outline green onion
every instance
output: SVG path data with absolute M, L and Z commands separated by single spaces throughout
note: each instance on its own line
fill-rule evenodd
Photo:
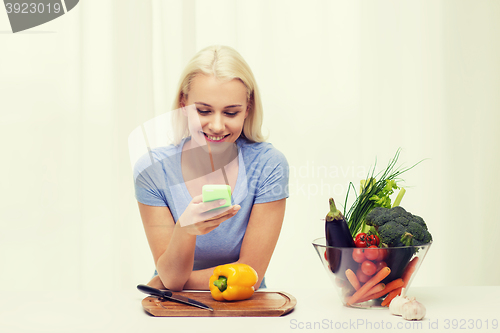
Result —
M 350 182 L 345 200 L 344 211 L 344 215 L 348 223 L 350 233 L 354 237 L 358 231 L 365 227 L 365 217 L 372 209 L 378 206 L 377 203 L 369 199 L 380 194 L 389 180 L 398 181 L 402 180 L 398 176 L 414 167 L 422 161 L 418 162 L 412 166 L 407 168 L 395 167 L 401 151 L 399 147 L 393 159 L 390 160 L 386 169 L 381 173 L 374 175 L 375 172 L 376 162 L 372 170 L 368 172 L 366 183 L 362 188 L 358 197 L 354 185 Z M 353 189 L 356 195 L 356 199 L 348 211 L 346 212 L 349 193 L 351 188 Z M 399 204 L 401 197 L 397 199 Z

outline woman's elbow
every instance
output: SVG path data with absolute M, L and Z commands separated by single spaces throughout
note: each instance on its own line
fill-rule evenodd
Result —
M 185 283 L 183 283 L 178 280 L 170 281 L 166 279 L 162 280 L 159 275 L 156 275 L 147 285 L 157 289 L 167 289 L 173 291 L 182 291 L 184 287 Z
M 170 284 L 166 283 L 168 284 L 165 284 L 165 289 L 176 292 L 179 292 L 184 290 L 184 284 L 174 283 Z
M 256 291 L 260 289 L 261 287 L 262 279 L 259 279 L 255 285 L 254 286 L 254 290 Z

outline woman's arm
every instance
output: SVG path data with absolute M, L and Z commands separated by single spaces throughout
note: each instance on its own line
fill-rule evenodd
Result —
M 179 249 L 178 242 L 174 242 L 170 248 L 171 257 L 175 258 L 173 253 L 180 253 L 188 258 L 186 263 L 186 259 L 179 260 L 174 260 L 170 263 L 172 267 L 168 267 L 166 271 L 160 262 L 165 262 L 168 257 L 167 249 L 173 236 L 176 225 L 168 207 L 160 207 L 150 206 L 138 203 L 141 216 L 146 235 L 153 257 L 157 272 L 163 286 L 169 289 L 177 290 L 182 279 L 182 274 L 169 274 L 174 267 L 185 266 L 189 265 L 189 254 L 194 251 L 193 240 L 189 238 L 196 238 L 196 236 L 184 234 L 177 232 L 177 237 L 182 237 L 186 242 Z M 154 287 L 160 287 L 157 280 Z M 181 267 L 181 272 L 186 270 Z M 173 278 L 177 275 L 176 279 Z
M 235 205 L 223 213 L 207 221 L 200 222 L 183 227 L 179 223 L 175 223 L 168 207 L 160 207 L 150 206 L 139 203 L 139 208 L 145 231 L 153 256 L 159 278 L 164 287 L 174 290 L 182 290 L 191 275 L 194 259 L 194 255 L 196 240 L 196 236 L 207 233 L 214 229 L 221 223 L 236 214 L 240 207 Z M 197 210 L 195 199 L 192 201 L 181 218 L 191 215 Z M 156 287 L 160 286 L 157 280 L 152 280 L 150 284 L 154 283 Z M 205 208 L 212 208 L 205 204 Z
M 281 229 L 284 217 L 286 204 L 286 198 L 280 200 L 266 203 L 256 204 L 253 207 L 243 241 L 238 262 L 248 264 L 257 271 L 259 278 L 255 286 L 256 291 L 261 283 L 266 271 L 275 248 Z M 201 290 L 208 289 L 208 281 L 213 272 L 214 267 L 206 269 L 192 272 L 190 277 L 184 287 L 186 289 L 199 289 Z
M 280 200 L 266 203 L 256 204 L 253 206 L 249 221 L 243 241 L 238 262 L 248 264 L 257 271 L 259 279 L 255 286 L 256 291 L 260 285 L 268 266 L 278 240 L 285 214 L 286 199 Z

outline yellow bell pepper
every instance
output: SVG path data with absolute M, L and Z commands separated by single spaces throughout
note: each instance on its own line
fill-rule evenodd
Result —
M 228 264 L 215 267 L 213 274 L 210 279 L 209 284 L 209 288 L 214 299 L 220 301 L 228 300 L 229 301 L 246 299 L 252 296 L 254 292 L 254 286 L 258 280 L 258 274 L 252 267 L 246 264 L 237 263 L 235 264 Z

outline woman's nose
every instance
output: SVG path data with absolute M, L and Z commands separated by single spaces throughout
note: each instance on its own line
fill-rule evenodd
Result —
M 224 131 L 224 123 L 223 119 L 221 115 L 215 114 L 211 122 L 209 127 L 210 129 L 214 134 L 221 133 Z

